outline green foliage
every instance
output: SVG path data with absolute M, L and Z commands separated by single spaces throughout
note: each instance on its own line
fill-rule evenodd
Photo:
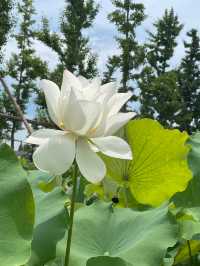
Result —
M 7 71 L 9 75 L 13 80 L 12 89 L 13 87 L 13 93 L 15 97 L 17 102 L 20 106 L 23 112 L 27 111 L 26 110 L 26 106 L 30 99 L 32 92 L 36 89 L 36 85 L 35 81 L 37 77 L 44 77 L 47 71 L 46 63 L 42 62 L 39 57 L 35 56 L 35 50 L 32 48 L 34 36 L 33 26 L 35 22 L 32 18 L 35 12 L 33 5 L 32 0 L 23 0 L 22 3 L 18 3 L 18 11 L 20 22 L 20 28 L 18 33 L 14 36 L 17 42 L 19 52 L 12 55 L 8 62 L 7 67 Z M 10 131 L 11 147 L 14 147 L 15 132 L 21 128 L 21 121 L 11 121 L 12 125 Z M 15 115 L 16 111 L 7 95 L 3 94 L 4 98 L 4 107 L 7 114 Z
M 1 226 L 0 235 L 0 264 L 10 266 L 24 264 L 28 260 L 30 253 L 34 222 L 35 217 L 34 214 L 35 211 L 33 195 L 29 184 L 27 180 L 27 173 L 23 170 L 14 153 L 5 143 L 0 146 L 0 185 L 1 189 L 0 198 L 0 222 Z
M 121 186 L 129 187 L 135 199 L 140 203 L 156 206 L 169 199 L 177 192 L 185 190 L 192 175 L 188 167 L 187 159 L 187 155 L 189 151 L 189 146 L 185 144 L 188 138 L 187 133 L 182 133 L 177 130 L 169 130 L 165 129 L 156 121 L 149 119 L 142 119 L 129 122 L 126 129 L 126 138 L 130 145 L 133 153 L 133 160 L 129 161 L 102 156 L 107 166 L 107 175 Z
M 2 53 L 2 49 L 5 45 L 7 41 L 7 39 L 9 32 L 11 29 L 13 24 L 13 20 L 11 16 L 11 12 L 13 7 L 13 1 L 11 0 L 1 0 L 0 3 L 0 40 L 0 64 L 2 64 L 3 55 Z M 0 70 L 2 70 L 1 68 Z
M 170 222 L 167 213 L 167 208 L 163 208 L 140 212 L 133 211 L 129 209 L 116 209 L 112 210 L 108 203 L 107 205 L 99 202 L 91 206 L 79 209 L 76 213 L 72 246 L 71 261 L 70 266 L 84 266 L 87 260 L 93 257 L 104 256 L 119 257 L 131 265 L 146 266 L 151 266 L 160 265 L 166 251 L 166 248 L 175 244 L 177 235 L 176 226 L 173 226 Z
M 65 44 L 67 48 L 63 54 L 64 56 L 63 61 L 65 62 L 65 66 L 69 71 L 74 72 L 78 70 L 79 74 L 89 78 L 96 74 L 95 68 L 91 69 L 91 74 L 89 71 L 92 64 L 94 68 L 95 66 L 95 57 L 90 54 L 90 49 L 86 46 L 88 46 L 88 38 L 84 37 L 82 31 L 92 26 L 94 20 L 98 12 L 98 5 L 96 5 L 94 0 L 80 1 L 82 0 L 71 0 L 66 2 L 66 7 L 63 14 L 60 27 L 61 27 L 61 31 L 64 35 L 65 40 Z M 85 61 L 88 55 L 90 55 L 88 62 Z
M 192 136 L 188 142 L 188 144 L 191 146 L 191 150 L 188 157 L 188 160 L 190 168 L 191 169 L 193 174 L 193 178 L 190 182 L 187 188 L 184 192 L 176 194 L 173 200 L 176 206 L 179 207 L 189 207 L 187 208 L 195 207 L 199 207 L 200 205 L 199 191 L 200 189 L 200 170 L 199 166 L 200 160 L 200 133 L 196 133 L 196 134 Z
M 185 214 L 181 217 L 177 219 L 179 224 L 181 237 L 186 240 L 190 240 L 196 235 L 200 233 L 200 218 L 199 214 L 200 208 L 199 207 L 197 208 L 186 209 L 185 211 Z
M 168 130 L 163 128 L 158 122 L 144 119 L 144 120 L 130 122 L 127 126 L 127 136 L 132 149 L 134 160 L 133 164 L 130 167 L 130 177 L 133 181 L 131 188 L 136 198 L 140 203 L 149 203 L 153 205 L 159 204 L 171 197 L 175 193 L 178 191 L 183 191 L 187 187 L 188 181 L 193 177 L 188 167 L 187 160 L 187 155 L 189 151 L 189 147 L 185 143 L 188 138 L 187 133 L 182 133 L 177 130 Z
M 196 261 L 196 256 L 200 250 L 199 247 L 200 222 L 200 213 L 199 188 L 200 190 L 199 181 L 199 171 L 200 149 L 200 136 L 198 132 L 192 136 L 188 142 L 191 147 L 190 152 L 188 156 L 188 160 L 190 168 L 193 174 L 193 179 L 189 183 L 188 187 L 184 192 L 178 193 L 173 197 L 173 201 L 177 207 L 173 211 L 177 221 L 179 225 L 180 238 L 186 240 L 190 242 L 190 246 L 191 252 L 193 256 L 193 261 Z M 188 245 L 185 241 L 181 244 L 179 244 L 179 249 L 175 259 L 175 266 L 176 264 L 191 260 L 188 251 Z
M 190 259 L 188 251 L 188 246 L 187 241 L 179 250 L 175 258 L 174 266 L 175 265 L 176 265 L 183 262 L 189 261 Z M 192 255 L 193 255 L 197 254 L 200 250 L 200 241 L 198 240 L 191 240 L 190 242 L 191 252 L 192 250 Z
M 114 159 L 103 156 L 108 167 L 108 176 L 104 181 L 103 187 L 87 187 L 87 193 L 97 192 L 103 200 L 106 193 L 107 203 L 97 201 L 88 207 L 77 206 L 75 213 L 70 260 L 70 266 L 110 265 L 129 266 L 133 265 L 144 266 L 162 265 L 163 259 L 168 265 L 181 250 L 184 243 L 181 239 L 191 239 L 199 233 L 200 225 L 199 208 L 181 209 L 173 209 L 168 215 L 168 206 L 157 208 L 142 207 L 137 202 L 156 206 L 167 200 L 176 192 L 184 190 L 192 174 L 187 165 L 187 155 L 190 147 L 184 143 L 188 140 L 188 135 L 177 130 L 166 130 L 156 121 L 148 119 L 132 121 L 128 124 L 124 133 L 133 151 L 133 161 L 129 161 Z M 20 230 L 14 234 L 13 223 L 4 222 L 6 215 L 1 216 L 4 232 L 11 229 L 12 243 L 11 248 L 17 253 L 9 253 L 9 256 L 4 256 L 6 254 L 3 248 L 2 261 L 4 265 L 7 257 L 9 257 L 9 265 L 13 265 L 18 254 L 19 262 L 31 266 L 63 266 L 66 247 L 66 239 L 69 219 L 68 210 L 70 192 L 65 193 L 65 187 L 57 187 L 63 184 L 61 180 L 57 183 L 57 179 L 39 171 L 30 171 L 28 175 L 22 169 L 15 156 L 5 144 L 0 152 L 1 167 L 0 178 L 14 176 L 19 183 L 13 182 L 13 177 L 6 180 L 5 187 L 0 206 L 1 213 L 15 203 L 14 208 L 17 225 L 19 217 L 24 218 L 20 223 Z M 115 207 L 114 197 L 118 191 L 120 209 Z M 191 147 L 189 158 L 196 155 Z M 7 239 L 8 235 L 1 232 L 3 239 Z M 35 203 L 35 221 L 34 225 L 34 209 L 33 196 Z M 197 253 L 197 247 L 194 245 L 193 254 Z M 166 253 L 171 246 L 173 253 Z M 21 245 L 13 248 L 19 240 Z M 23 193 L 26 186 L 29 192 Z M 26 244 L 26 249 L 26 253 L 22 244 Z M 198 143 L 198 136 L 193 137 Z M 28 176 L 29 183 L 24 179 Z M 7 156 L 8 150 L 12 155 Z M 18 251 L 22 246 L 23 252 Z M 197 166 L 194 171 L 199 171 Z M 14 219 L 12 214 L 10 220 Z M 193 161 L 189 161 L 191 166 Z M 19 257 L 23 255 L 23 260 Z M 21 208 L 22 204 L 26 205 Z M 176 248 L 172 248 L 177 244 Z
M 50 260 L 55 258 L 56 254 L 57 246 L 60 240 L 64 238 L 67 227 L 68 221 L 68 210 L 64 207 L 67 197 L 61 188 L 56 188 L 50 193 L 45 193 L 40 190 L 38 186 L 40 180 L 46 178 L 47 176 L 39 171 L 33 171 L 29 173 L 29 178 L 33 192 L 35 200 L 36 208 L 36 219 L 34 231 L 33 235 L 32 246 L 31 258 L 29 260 L 28 265 L 32 266 L 36 266 L 43 265 Z
M 126 92 L 129 90 L 133 90 L 133 86 L 131 84 L 132 79 L 134 78 L 133 75 L 134 71 L 140 66 L 144 59 L 144 54 L 143 47 L 137 42 L 136 37 L 136 28 L 141 25 L 141 24 L 145 18 L 144 9 L 144 5 L 139 3 L 134 3 L 129 0 L 121 1 L 117 0 L 113 0 L 112 2 L 116 9 L 116 10 L 109 14 L 109 20 L 116 25 L 117 30 L 119 35 L 116 39 L 120 50 L 120 54 L 109 58 L 107 65 L 107 70 L 104 74 L 104 81 L 110 81 L 113 75 L 116 70 L 120 69 L 122 74 L 121 85 L 120 92 Z
M 160 75 L 159 77 L 155 77 L 153 73 L 151 68 L 147 67 L 142 71 L 140 78 L 140 84 L 141 92 L 140 99 L 142 104 L 141 108 L 141 112 L 144 117 L 156 117 L 156 119 L 162 123 L 162 125 L 172 128 L 176 125 L 177 120 L 180 115 L 180 111 L 182 107 L 181 96 L 178 84 L 178 80 L 176 72 L 170 71 Z
M 7 42 L 8 36 L 10 32 L 14 22 L 12 18 L 12 14 L 11 14 L 13 7 L 13 1 L 11 0 L 4 0 L 0 1 L 0 75 L 2 75 L 5 69 L 3 69 L 3 49 L 5 46 Z M 1 118 L 0 121 L 0 138 L 2 138 L 6 136 L 8 132 L 4 129 L 8 129 L 9 127 L 8 121 L 4 119 Z M 1 113 L 4 109 L 4 103 L 2 94 L 0 91 L 0 111 Z
M 104 179 L 101 183 L 97 184 L 88 184 L 85 189 L 85 193 L 88 204 L 98 198 L 106 202 L 113 202 L 113 206 L 119 207 L 122 208 L 130 208 L 139 207 L 139 205 L 132 194 L 129 187 L 121 185 L 121 181 L 120 184 L 109 178 L 104 178 Z M 113 169 L 116 170 L 116 167 Z
M 127 263 L 123 260 L 119 258 L 114 258 L 106 256 L 100 256 L 98 257 L 89 259 L 86 266 L 103 266 L 101 265 L 108 266 L 114 266 L 112 265 L 119 266 L 131 266 L 132 264 Z
M 113 76 L 116 70 L 119 68 L 120 64 L 120 58 L 117 56 L 113 56 L 108 58 L 108 61 L 106 65 L 106 71 L 104 72 L 104 76 L 103 83 L 113 82 L 114 80 Z
M 186 56 L 182 60 L 179 68 L 178 77 L 179 84 L 181 96 L 182 102 L 183 100 L 181 112 L 178 121 L 182 130 L 186 130 L 190 133 L 200 128 L 200 65 L 199 67 L 200 59 L 200 39 L 198 35 L 198 30 L 193 29 L 187 33 L 187 37 L 189 38 L 189 42 L 184 42 Z
M 162 18 L 161 18 L 154 24 L 155 32 L 148 32 L 149 36 L 149 41 L 145 45 L 146 62 L 141 72 L 137 77 L 138 83 L 141 90 L 140 100 L 141 102 L 141 114 L 145 117 L 155 118 L 166 126 L 170 127 L 174 127 L 174 124 L 177 113 L 180 109 L 182 100 L 177 83 L 178 80 L 176 71 L 169 69 L 169 62 L 173 55 L 177 44 L 176 39 L 179 35 L 180 32 L 183 27 L 173 9 L 169 10 L 166 10 Z
M 149 43 L 146 44 L 147 50 L 147 58 L 148 62 L 152 68 L 156 71 L 157 76 L 166 72 L 166 70 L 169 66 L 169 61 L 173 55 L 174 54 L 174 50 L 177 45 L 176 39 L 178 36 L 183 27 L 183 26 L 179 21 L 178 16 L 177 16 L 172 7 L 172 9 L 168 10 L 166 9 L 164 14 L 163 17 L 156 22 L 154 24 L 155 29 L 155 33 L 149 32 Z

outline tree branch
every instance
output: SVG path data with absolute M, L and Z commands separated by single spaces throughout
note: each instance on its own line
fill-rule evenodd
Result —
M 43 126 L 49 128 L 54 128 L 53 124 L 46 122 L 39 121 L 37 120 L 33 120 L 25 118 L 28 123 L 38 126 Z M 22 121 L 22 118 L 20 117 L 15 116 L 5 113 L 1 113 L 0 111 L 0 117 L 12 120 L 21 121 Z
M 11 93 L 6 83 L 2 77 L 0 77 L 0 82 L 1 82 L 3 87 L 9 98 L 12 102 L 15 107 L 16 110 L 19 115 L 20 119 L 24 124 L 29 134 L 30 135 L 33 131 L 26 118 L 25 118 L 23 113 L 15 98 Z

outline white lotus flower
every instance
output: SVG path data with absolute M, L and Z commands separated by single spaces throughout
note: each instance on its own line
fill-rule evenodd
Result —
M 126 101 L 130 99 L 132 93 L 117 93 L 115 83 L 109 83 L 101 86 L 99 79 L 88 80 L 82 77 L 77 77 L 66 70 L 64 73 L 61 91 L 56 84 L 47 80 L 41 80 L 41 87 L 44 91 L 49 114 L 53 122 L 57 125 L 59 129 L 42 129 L 35 132 L 27 139 L 28 143 L 40 145 L 33 154 L 33 160 L 37 168 L 53 175 L 58 175 L 62 174 L 68 170 L 75 159 L 82 174 L 87 180 L 93 183 L 97 183 L 103 179 L 106 173 L 106 168 L 103 162 L 96 152 L 100 151 L 109 156 L 124 159 L 133 159 L 129 145 L 122 139 L 112 135 L 130 120 L 134 116 L 134 112 L 124 113 L 120 113 L 119 111 Z

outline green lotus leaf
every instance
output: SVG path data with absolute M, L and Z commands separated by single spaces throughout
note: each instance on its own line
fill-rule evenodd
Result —
M 176 206 L 192 208 L 190 207 L 200 207 L 200 199 L 199 195 L 200 187 L 200 140 L 200 133 L 197 133 L 192 136 L 188 142 L 188 143 L 191 147 L 191 149 L 188 156 L 188 160 L 191 171 L 192 169 L 193 177 L 191 181 L 190 181 L 188 186 L 186 190 L 182 193 L 178 193 L 174 196 L 173 200 Z
M 87 198 L 89 198 L 93 196 L 97 196 L 100 199 L 104 199 L 105 192 L 104 189 L 103 183 L 94 184 L 90 183 L 92 184 L 88 184 L 85 189 L 85 194 Z
M 195 235 L 200 233 L 200 222 L 198 222 L 191 220 L 179 220 L 180 231 L 180 235 L 186 240 L 191 240 L 194 235 L 195 237 Z
M 0 186 L 1 190 L 0 197 L 0 224 L 1 228 L 0 233 L 0 265 L 13 266 L 17 266 L 25 264 L 30 256 L 32 235 L 33 234 L 34 218 L 35 211 L 33 195 L 29 184 L 27 180 L 27 173 L 24 171 L 15 154 L 8 145 L 2 144 L 0 147 Z
M 175 258 L 174 266 L 175 265 L 176 265 L 180 263 L 182 263 L 189 260 L 190 258 L 189 250 L 188 249 L 188 245 L 186 241 L 180 248 Z M 197 254 L 200 250 L 200 241 L 198 240 L 190 240 L 190 247 L 192 255 L 193 256 Z
M 98 257 L 89 259 L 86 266 L 103 266 L 101 265 L 106 266 L 132 266 L 132 264 L 130 264 L 119 258 L 114 258 L 106 256 L 100 256 L 102 257 Z
M 82 208 L 77 211 L 75 215 L 70 262 L 70 266 L 85 266 L 87 261 L 92 258 L 100 256 L 117 257 L 132 265 L 143 266 L 159 266 L 164 258 L 167 248 L 174 245 L 176 243 L 178 234 L 176 225 L 171 224 L 168 214 L 168 210 L 166 207 L 158 208 L 142 212 L 136 211 L 126 208 L 112 208 L 111 204 L 99 202 L 96 203 L 88 207 Z M 63 242 L 63 255 L 65 251 L 65 242 Z
M 102 200 L 106 202 L 111 202 L 112 200 L 116 207 L 124 208 L 125 207 L 132 208 L 138 206 L 139 206 L 129 189 L 128 187 L 119 187 L 117 183 L 110 179 L 106 178 L 104 178 L 104 179 L 101 183 L 97 184 L 89 184 L 87 185 L 85 190 L 85 194 L 89 201 L 90 203 L 90 199 L 95 199 L 97 198 Z
M 97 198 L 105 201 L 110 202 L 114 196 L 117 196 L 118 185 L 113 180 L 106 178 L 105 177 L 102 181 L 102 182 L 95 184 L 90 184 L 86 185 L 85 192 L 86 197 L 89 198 L 93 196 L 97 197 Z
M 54 260 L 50 262 L 49 262 L 43 266 L 63 266 L 64 264 L 64 258 L 59 258 Z
M 180 231 L 180 237 L 186 240 L 190 240 L 196 235 L 200 234 L 200 208 L 198 207 L 194 207 L 196 208 L 190 208 L 180 209 L 180 212 L 177 213 L 176 218 L 179 225 Z
M 107 173 L 108 177 L 114 180 L 119 184 L 130 188 L 134 197 L 139 203 L 156 206 L 171 198 L 174 194 L 185 190 L 192 177 L 192 174 L 188 166 L 187 157 L 190 147 L 186 143 L 189 137 L 186 132 L 181 133 L 180 131 L 164 129 L 158 122 L 150 119 L 142 119 L 129 122 L 126 128 L 126 137 L 131 147 L 133 155 L 133 160 L 129 161 L 112 158 L 102 155 L 107 167 Z
M 38 183 L 38 187 L 44 192 L 49 192 L 53 191 L 53 189 L 59 186 L 61 186 L 62 178 L 61 176 L 55 176 L 57 177 L 52 177 L 46 182 L 43 180 L 39 181 Z
M 101 256 L 93 258 L 92 258 L 88 260 L 86 265 L 84 266 L 132 266 L 132 264 L 128 263 L 123 260 L 119 258 L 115 258 L 106 256 Z M 44 265 L 47 266 L 63 266 L 64 264 L 64 260 L 62 259 L 59 259 L 55 260 Z
M 41 266 L 50 261 L 56 258 L 57 254 L 57 246 L 60 241 L 64 238 L 66 233 L 69 219 L 68 211 L 65 207 L 65 203 L 68 199 L 66 195 L 61 188 L 55 188 L 51 193 L 45 193 L 39 189 L 38 184 L 38 180 L 45 178 L 46 174 L 39 171 L 32 171 L 29 176 L 29 180 L 31 184 L 33 191 L 35 199 L 36 205 L 36 221 L 33 235 L 32 248 L 31 256 L 28 263 L 29 266 Z

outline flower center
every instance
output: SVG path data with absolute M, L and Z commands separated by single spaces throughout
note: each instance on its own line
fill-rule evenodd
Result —
M 91 135 L 95 133 L 97 129 L 98 128 L 93 128 L 91 129 L 90 129 L 88 133 Z
M 61 121 L 59 125 L 61 129 L 64 129 L 64 123 L 62 122 Z

